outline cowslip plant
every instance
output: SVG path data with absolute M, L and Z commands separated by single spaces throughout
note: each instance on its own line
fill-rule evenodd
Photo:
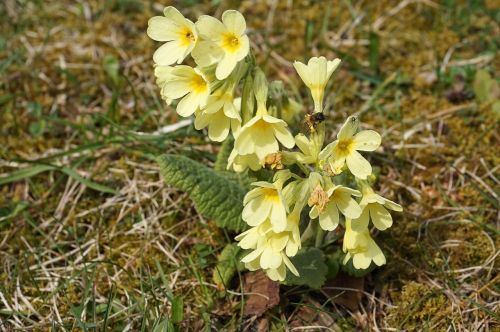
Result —
M 332 142 L 326 142 L 324 98 L 326 85 L 341 63 L 341 59 L 328 60 L 324 57 L 312 57 L 305 63 L 294 61 L 294 68 L 311 93 L 314 109 L 308 114 L 299 102 L 289 97 L 281 81 L 269 83 L 250 50 L 245 18 L 236 10 L 225 10 L 221 20 L 203 14 L 194 24 L 173 7 L 166 7 L 163 15 L 150 18 L 147 34 L 154 40 L 165 42 L 154 54 L 156 80 L 163 99 L 169 104 L 176 102 L 176 112 L 183 117 L 194 117 L 194 127 L 199 130 L 206 128 L 210 141 L 223 142 L 214 169 L 182 156 L 166 155 L 158 159 L 165 182 L 189 192 L 200 213 L 216 221 L 217 225 L 239 233 L 235 238 L 238 247 L 232 246 L 229 252 L 249 270 L 263 270 L 272 280 L 320 288 L 330 268 L 334 256 L 354 274 L 386 263 L 385 255 L 371 236 L 370 225 L 382 232 L 392 226 L 392 217 L 388 210 L 403 211 L 401 206 L 375 193 L 372 187 L 375 178 L 370 163 L 362 154 L 377 150 L 381 143 L 381 136 L 373 130 L 360 130 L 359 118 L 349 116 Z M 304 118 L 307 131 L 297 125 L 300 117 Z M 231 274 L 224 270 L 224 281 Z

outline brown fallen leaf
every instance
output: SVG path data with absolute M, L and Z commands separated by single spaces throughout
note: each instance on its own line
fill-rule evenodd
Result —
M 260 319 L 257 324 L 257 331 L 260 332 L 264 332 L 269 331 L 269 317 L 264 316 L 264 317 Z
M 364 278 L 356 278 L 352 277 L 345 273 L 339 272 L 337 276 L 333 279 L 329 281 L 324 285 L 323 290 L 331 297 L 333 302 L 337 304 L 341 305 L 347 308 L 352 311 L 358 310 L 358 306 L 360 301 L 362 297 L 362 292 L 364 289 Z
M 279 292 L 279 283 L 269 279 L 264 272 L 260 271 L 250 272 L 245 274 L 243 287 L 245 293 L 250 293 L 246 301 L 244 311 L 244 315 L 249 316 L 255 315 L 258 316 L 262 315 L 265 311 L 277 305 L 280 301 Z
M 454 79 L 453 85 L 446 91 L 444 95 L 447 99 L 449 101 L 454 104 L 458 104 L 468 100 L 472 99 L 474 96 L 472 92 L 467 90 L 464 79 L 463 75 L 456 75 Z
M 289 325 L 290 328 L 300 328 L 306 326 L 316 326 L 325 328 L 331 330 L 337 330 L 334 319 L 332 317 L 331 313 L 325 312 L 320 303 L 316 301 L 311 298 L 305 298 L 302 304 L 291 319 Z

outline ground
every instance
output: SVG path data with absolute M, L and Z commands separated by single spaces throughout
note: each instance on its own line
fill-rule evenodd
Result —
M 404 212 L 396 215 L 393 228 L 376 237 L 387 255 L 387 264 L 365 276 L 354 311 L 324 290 L 282 286 L 280 303 L 258 318 L 243 316 L 241 276 L 236 276 L 225 292 L 216 288 L 211 279 L 217 256 L 234 235 L 225 233 L 198 213 L 187 195 L 162 183 L 154 157 L 164 153 L 182 154 L 211 165 L 219 148 L 190 126 L 163 135 L 154 131 L 182 120 L 162 100 L 153 79 L 152 54 L 158 45 L 146 37 L 147 19 L 160 13 L 169 1 L 145 2 L 134 0 L 90 1 L 4 1 L 0 4 L 0 140 L 0 330 L 96 330 L 160 330 L 170 317 L 179 330 L 315 330 L 373 330 L 492 331 L 500 329 L 498 264 L 499 188 L 499 138 L 498 87 L 484 92 L 480 86 L 487 80 L 497 84 L 500 10 L 496 1 L 411 0 L 397 1 L 180 1 L 174 4 L 191 20 L 204 13 L 219 17 L 226 8 L 238 9 L 245 15 L 256 59 L 270 78 L 283 80 L 293 96 L 310 105 L 307 92 L 292 68 L 292 61 L 320 55 L 343 58 L 343 65 L 327 88 L 328 126 L 332 138 L 347 115 L 359 114 L 364 126 L 381 132 L 384 145 L 370 159 L 380 172 L 377 184 L 379 193 L 404 205 Z M 175 296 L 182 313 L 173 312 L 169 294 Z

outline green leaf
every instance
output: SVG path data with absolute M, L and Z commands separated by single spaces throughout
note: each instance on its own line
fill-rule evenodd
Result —
M 118 86 L 120 80 L 119 69 L 119 62 L 117 58 L 115 56 L 111 55 L 106 55 L 103 60 L 103 67 L 106 73 L 111 80 L 115 86 Z
M 27 178 L 29 178 L 43 172 L 56 169 L 52 166 L 48 165 L 35 165 L 37 166 L 28 167 L 15 171 L 14 171 L 8 175 L 5 176 L 0 178 L 0 185 L 4 185 L 5 184 L 17 181 Z
M 303 248 L 298 252 L 296 256 L 290 258 L 290 259 L 299 272 L 300 276 L 298 277 L 288 271 L 286 276 L 285 283 L 289 285 L 306 285 L 317 290 L 323 285 L 326 280 L 326 276 L 328 272 L 328 268 L 325 262 L 325 258 L 322 251 L 319 248 L 310 248 Z
M 218 257 L 218 262 L 213 272 L 213 281 L 220 289 L 224 289 L 231 280 L 235 274 L 238 269 L 239 259 L 239 255 L 241 252 L 241 248 L 234 244 L 227 244 L 224 248 Z
M 365 276 L 369 273 L 375 269 L 376 265 L 372 262 L 370 266 L 366 269 L 356 269 L 353 264 L 353 260 L 352 258 L 344 265 L 343 263 L 341 270 L 353 277 L 360 278 Z M 346 255 L 344 255 L 341 257 L 342 261 L 345 256 Z
M 94 182 L 81 176 L 74 170 L 70 168 L 64 167 L 59 170 L 67 175 L 71 177 L 75 180 L 81 183 L 89 188 L 94 189 L 94 190 L 106 193 L 115 194 L 117 193 L 117 191 L 111 188 Z
M 168 318 L 165 318 L 160 321 L 159 321 L 157 325 L 154 326 L 153 331 L 154 332 L 166 332 L 175 331 L 175 328 L 172 323 Z
M 47 123 L 43 120 L 41 120 L 30 124 L 29 128 L 29 132 L 34 136 L 41 136 L 45 130 L 46 124 Z
M 369 64 L 370 68 L 373 72 L 377 72 L 378 70 L 379 56 L 379 38 L 378 34 L 374 32 L 370 32 L 369 37 Z
M 247 122 L 253 117 L 255 105 L 255 100 L 253 90 L 253 70 L 249 70 L 244 82 L 242 93 L 241 102 L 241 111 L 242 115 L 243 123 Z
M 238 232 L 244 230 L 246 225 L 242 220 L 241 215 L 243 208 L 243 200 L 246 190 L 236 183 L 202 164 L 181 155 L 171 155 L 167 154 L 158 158 L 157 161 L 160 166 L 160 172 L 166 183 L 189 194 L 199 212 L 206 217 L 214 220 L 219 227 L 223 227 Z
M 497 89 L 496 85 L 498 84 L 490 75 L 487 70 L 481 69 L 476 72 L 474 79 L 473 87 L 474 92 L 477 100 L 482 103 L 488 101 L 495 96 L 493 94 L 494 90 Z
M 326 264 L 328 268 L 327 279 L 329 280 L 335 278 L 340 270 L 341 266 L 341 260 L 344 256 L 343 252 L 339 248 L 338 250 L 330 254 L 326 255 Z
M 116 194 L 115 190 L 106 186 L 96 183 L 79 175 L 76 171 L 70 168 L 66 167 L 62 167 L 62 168 L 50 165 L 36 165 L 34 166 L 28 167 L 13 172 L 6 176 L 0 178 L 0 185 L 13 182 L 32 177 L 40 173 L 47 171 L 60 171 L 71 177 L 77 181 L 90 188 L 99 191 L 107 193 Z
M 500 119 L 500 101 L 495 101 L 492 105 L 491 107 L 494 115 L 496 119 Z
M 218 174 L 229 180 L 234 182 L 239 186 L 246 190 L 246 191 L 250 190 L 251 184 L 252 183 L 258 181 L 258 179 L 254 177 L 249 174 L 248 170 L 244 170 L 246 171 L 239 173 L 231 171 L 217 171 Z
M 184 317 L 183 314 L 183 299 L 180 295 L 176 297 L 175 296 L 172 302 L 172 308 L 171 319 L 173 323 L 181 323 Z

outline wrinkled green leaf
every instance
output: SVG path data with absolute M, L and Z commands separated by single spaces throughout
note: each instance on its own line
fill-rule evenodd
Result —
M 183 156 L 166 154 L 157 159 L 160 166 L 160 172 L 166 183 L 180 190 L 187 192 L 194 203 L 199 212 L 206 217 L 214 220 L 219 227 L 223 227 L 236 232 L 242 231 L 246 225 L 242 220 L 241 215 L 243 208 L 243 198 L 247 191 L 234 181 L 229 180 L 222 175 L 202 164 Z
M 293 274 L 289 271 L 287 273 L 285 283 L 289 285 L 305 285 L 318 290 L 325 282 L 328 271 L 328 267 L 325 263 L 325 258 L 323 253 L 319 248 L 303 248 L 298 252 L 296 256 L 290 258 L 290 259 L 299 272 L 300 276 L 298 277 Z

